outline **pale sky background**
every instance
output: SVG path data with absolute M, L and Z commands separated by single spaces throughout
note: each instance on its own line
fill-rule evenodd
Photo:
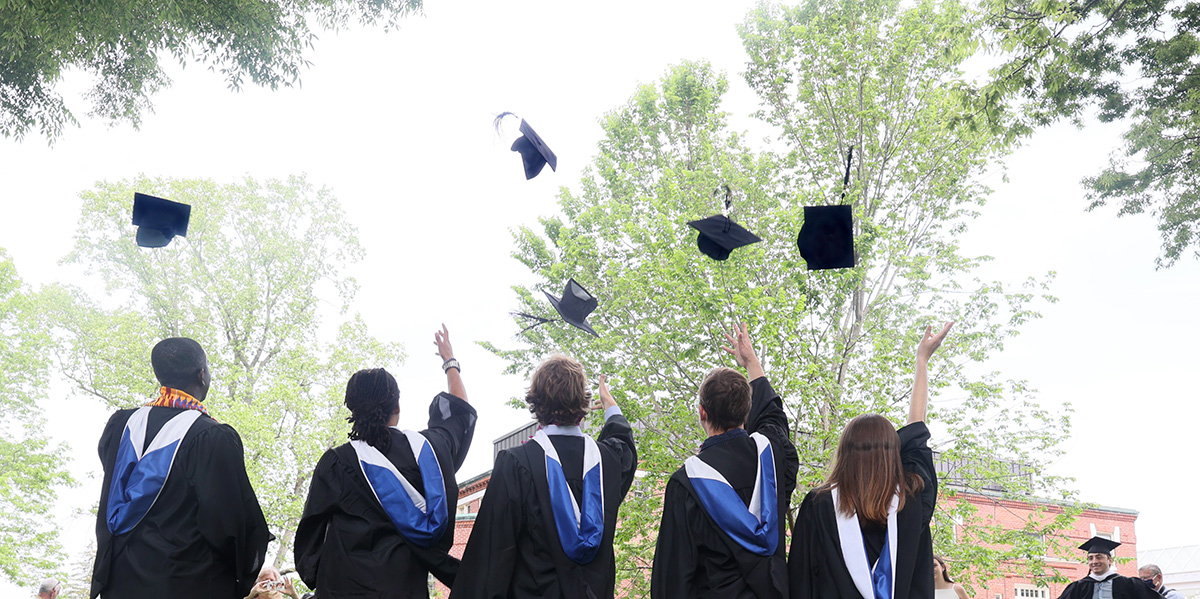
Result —
M 428 3 L 424 16 L 409 18 L 398 31 L 353 28 L 321 34 L 299 89 L 228 91 L 220 77 L 195 64 L 170 70 L 175 85 L 154 97 L 156 113 L 146 115 L 140 131 L 87 119 L 78 94 L 87 80 L 72 76 L 63 84 L 82 121 L 51 148 L 42 139 L 0 140 L 0 239 L 27 283 L 73 282 L 100 292 L 100 288 L 57 262 L 69 249 L 84 191 L 96 182 L 137 176 L 206 177 L 225 182 L 247 175 L 262 179 L 306 172 L 311 183 L 334 190 L 368 255 L 352 270 L 361 287 L 355 305 L 377 338 L 404 343 L 409 360 L 395 371 L 402 389 L 402 425 L 420 427 L 427 400 L 445 384 L 435 356 L 431 336 L 442 321 L 449 326 L 471 400 L 481 414 L 474 445 L 459 478 L 468 478 L 491 468 L 491 441 L 527 421 L 528 413 L 503 405 L 523 390 L 523 380 L 500 374 L 505 364 L 473 343 L 487 339 L 512 348 L 516 330 L 506 313 L 517 304 L 509 286 L 532 279 L 511 256 L 511 229 L 555 212 L 558 186 L 575 188 L 602 135 L 597 118 L 627 101 L 639 83 L 654 83 L 670 65 L 686 59 L 706 59 L 730 78 L 725 104 L 735 128 L 761 131 L 749 117 L 757 100 L 740 77 L 746 60 L 735 28 L 753 3 L 697 1 L 575 3 L 532 1 L 519 5 L 472 0 Z M 1200 372 L 1195 367 L 1200 315 L 1191 307 L 1200 288 L 1200 264 L 1189 258 L 1169 270 L 1154 270 L 1160 241 L 1150 217 L 1116 219 L 1114 207 L 1087 214 L 1080 179 L 1098 171 L 1118 144 L 1122 126 L 1090 124 L 1082 131 L 1066 124 L 1043 130 L 1006 161 L 1009 181 L 994 173 L 984 180 L 996 193 L 961 241 L 966 254 L 995 257 L 979 276 L 1013 283 L 1053 270 L 1059 274 L 1051 292 L 1061 299 L 984 367 L 1031 382 L 1047 407 L 1070 401 L 1076 409 L 1066 455 L 1051 466 L 1052 473 L 1073 476 L 1082 500 L 1139 510 L 1136 541 L 1141 550 L 1200 543 L 1200 518 L 1191 501 L 1200 487 L 1194 475 L 1195 424 L 1200 418 Z M 46 407 L 52 437 L 70 443 L 80 487 L 62 494 L 57 507 L 68 551 L 77 555 L 91 539 L 93 520 L 69 516 L 71 510 L 89 507 L 99 495 L 95 447 L 107 412 L 86 398 L 69 399 L 62 384 Z M 506 109 L 526 117 L 559 156 L 559 169 L 525 182 L 517 156 L 490 130 L 491 117 Z M 0 583 L 7 597 L 27 590 Z

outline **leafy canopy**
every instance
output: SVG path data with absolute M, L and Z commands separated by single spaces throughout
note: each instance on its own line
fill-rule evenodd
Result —
M 63 127 L 77 121 L 57 87 L 66 71 L 77 70 L 96 77 L 94 84 L 85 95 L 91 105 L 90 114 L 114 122 L 126 121 L 138 126 L 144 111 L 152 109 L 151 96 L 170 83 L 159 61 L 168 57 L 184 65 L 194 60 L 222 73 L 231 89 L 239 89 L 248 81 L 273 89 L 298 83 L 301 69 L 309 64 L 302 55 L 317 39 L 312 27 L 337 28 L 352 21 L 394 27 L 402 17 L 421 8 L 421 0 L 223 0 L 218 2 L 195 0 L 164 2 L 149 0 L 118 0 L 114 2 L 18 0 L 0 3 L 0 136 L 20 138 L 34 129 L 52 141 L 62 134 Z
M 1186 0 L 982 0 L 981 6 L 987 27 L 986 37 L 1005 61 L 992 71 L 993 81 L 966 97 L 980 110 L 965 119 L 972 124 L 1006 128 L 1012 136 L 1026 135 L 1035 128 L 1065 117 L 1079 124 L 1092 109 L 1102 123 L 1123 119 L 1129 123 L 1121 149 L 1115 151 L 1108 166 L 1084 181 L 1091 209 L 1117 202 L 1120 215 L 1150 212 L 1157 220 L 1163 243 L 1158 265 L 1167 268 L 1189 253 L 1200 256 L 1200 145 L 1200 4 Z

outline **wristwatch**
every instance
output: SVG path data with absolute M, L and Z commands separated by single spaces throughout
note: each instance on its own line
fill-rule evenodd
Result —
M 461 374 L 461 368 L 460 364 L 458 360 L 452 357 L 444 362 L 442 366 L 444 372 L 448 372 L 449 369 L 452 368 L 458 369 Z

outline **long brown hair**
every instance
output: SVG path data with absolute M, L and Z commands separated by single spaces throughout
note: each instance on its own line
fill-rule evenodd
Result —
M 950 577 L 944 560 L 940 556 L 934 555 L 933 560 L 937 562 L 941 566 L 942 576 L 945 582 L 950 583 L 956 583 Z
M 860 520 L 885 524 L 893 496 L 899 490 L 899 510 L 904 507 L 907 495 L 919 492 L 925 484 L 916 473 L 904 473 L 901 460 L 899 436 L 890 421 L 878 414 L 866 414 L 855 417 L 848 423 L 840 439 L 833 467 L 827 480 L 818 490 L 825 491 L 837 486 L 839 500 L 836 509 L 846 515 L 858 514 Z

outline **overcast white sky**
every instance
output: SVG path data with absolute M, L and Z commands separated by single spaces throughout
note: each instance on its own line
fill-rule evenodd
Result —
M 547 0 L 510 4 L 473 0 L 428 4 L 426 12 L 392 33 L 357 28 L 321 35 L 299 90 L 229 92 L 220 78 L 197 65 L 172 70 L 175 85 L 158 96 L 140 131 L 86 119 L 51 148 L 40 139 L 0 140 L 0 241 L 27 282 L 36 285 L 59 281 L 90 285 L 56 262 L 68 251 L 83 192 L 96 182 L 137 176 L 205 177 L 226 181 L 245 175 L 264 178 L 300 173 L 337 193 L 368 255 L 353 271 L 361 286 L 355 306 L 378 338 L 404 343 L 410 358 L 397 372 L 402 390 L 402 425 L 419 426 L 425 403 L 444 384 L 431 336 L 441 321 L 449 325 L 472 402 L 481 414 L 474 447 L 458 477 L 465 479 L 490 468 L 492 440 L 526 421 L 527 413 L 503 405 L 522 391 L 523 381 L 500 374 L 505 364 L 471 343 L 485 339 L 512 346 L 514 330 L 506 313 L 516 304 L 509 286 L 530 279 L 511 253 L 510 229 L 554 212 L 558 186 L 575 186 L 601 135 L 597 117 L 626 101 L 639 83 L 655 82 L 669 65 L 685 59 L 707 59 L 731 78 L 725 106 L 737 128 L 748 128 L 756 99 L 740 78 L 745 60 L 735 28 L 753 3 L 696 1 L 566 3 Z M 1060 299 L 986 367 L 1032 383 L 1045 405 L 1071 401 L 1077 409 L 1066 455 L 1051 470 L 1074 477 L 1083 500 L 1140 511 L 1136 541 L 1141 550 L 1200 543 L 1200 518 L 1190 502 L 1200 488 L 1188 459 L 1194 455 L 1200 376 L 1195 366 L 1200 317 L 1193 308 L 1200 266 L 1190 259 L 1169 270 L 1154 270 L 1160 243 L 1151 218 L 1116 218 L 1114 208 L 1087 214 L 1079 179 L 1098 170 L 1118 143 L 1121 128 L 1096 124 L 1082 130 L 1060 125 L 1041 132 L 1007 160 L 1009 182 L 994 174 L 987 181 L 997 192 L 962 241 L 967 254 L 995 256 L 982 276 L 1014 282 L 1057 270 L 1053 291 Z M 63 392 L 46 406 L 54 437 L 70 442 L 82 486 L 61 496 L 59 512 L 88 507 L 98 495 L 96 446 L 105 411 L 84 399 L 68 400 Z M 517 156 L 489 130 L 491 116 L 508 109 L 525 116 L 559 155 L 559 169 L 525 182 Z M 79 552 L 91 537 L 91 520 L 63 518 L 69 551 Z M 69 76 L 65 88 L 80 91 L 86 81 Z

